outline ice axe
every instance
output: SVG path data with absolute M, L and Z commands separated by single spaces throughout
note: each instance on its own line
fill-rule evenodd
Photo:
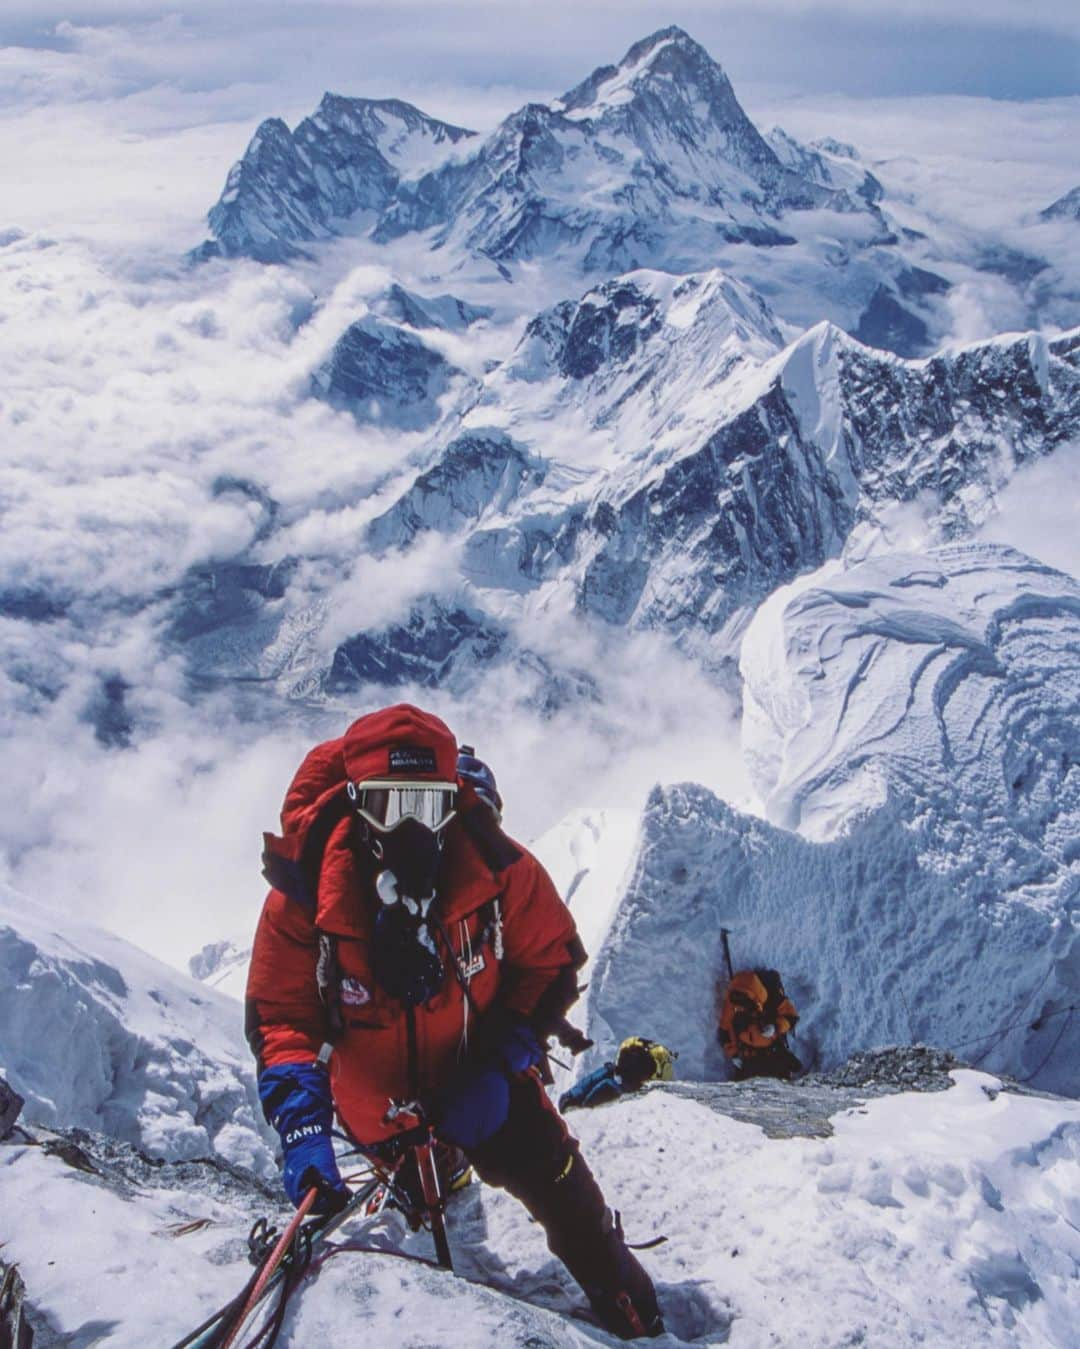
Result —
M 726 928 L 721 928 L 722 943 L 729 982 L 734 978 L 734 972 L 729 943 L 729 936 L 730 930 Z

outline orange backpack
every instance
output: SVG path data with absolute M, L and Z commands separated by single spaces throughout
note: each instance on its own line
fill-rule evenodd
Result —
M 785 992 L 779 973 L 774 970 L 759 969 L 736 971 L 727 986 L 719 1018 L 718 1035 L 723 1050 L 729 1059 L 746 1059 L 786 1044 L 785 1038 L 798 1021 L 798 1013 Z

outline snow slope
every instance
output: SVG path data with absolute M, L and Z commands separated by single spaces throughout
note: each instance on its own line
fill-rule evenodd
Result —
M 835 1118 L 832 1137 L 778 1139 L 662 1088 L 574 1118 L 575 1130 L 611 1201 L 620 1208 L 630 1240 L 669 1239 L 642 1257 L 656 1280 L 671 1344 L 726 1344 L 736 1349 L 795 1344 L 813 1349 L 865 1344 L 1065 1349 L 1074 1344 L 1074 1297 L 1080 1270 L 1077 1199 L 1080 1188 L 1080 1104 L 1011 1095 L 986 1073 L 957 1072 L 950 1091 L 879 1098 Z M 262 1197 L 174 1188 L 168 1177 L 131 1188 L 122 1200 L 100 1179 L 68 1170 L 58 1157 L 11 1143 L 0 1145 L 3 1196 L 22 1216 L 4 1253 L 19 1263 L 31 1302 L 54 1333 L 121 1347 L 173 1343 L 240 1287 L 249 1275 L 242 1238 L 255 1213 L 268 1211 Z M 307 1279 L 285 1318 L 281 1346 L 364 1342 L 401 1345 L 579 1346 L 618 1343 L 566 1314 L 582 1300 L 521 1208 L 505 1194 L 474 1185 L 450 1202 L 449 1229 L 460 1277 L 382 1255 L 343 1253 Z M 429 1237 L 408 1235 L 392 1213 L 346 1234 L 365 1242 L 430 1257 Z M 184 1235 L 181 1225 L 199 1218 L 210 1224 Z M 146 1288 L 170 1289 L 167 1297 L 145 1297 Z
M 1029 904 L 1053 906 L 1080 881 L 1073 845 L 1080 813 L 1080 583 L 1010 549 L 983 544 L 957 544 L 913 554 L 873 558 L 845 571 L 811 575 L 777 592 L 762 606 L 743 639 L 741 667 L 745 682 L 744 751 L 770 820 L 818 840 L 836 837 L 893 790 L 920 802 L 919 814 L 945 810 L 956 817 L 949 837 L 936 843 L 938 853 L 955 858 L 1013 839 L 1020 851 L 1013 863 L 996 856 L 991 864 L 999 885 Z
M 237 1003 L 180 974 L 117 937 L 26 898 L 4 885 L 0 890 L 0 1073 L 25 1099 L 28 1119 L 96 1129 L 169 1159 L 186 1159 L 217 1153 L 228 1161 L 269 1174 L 276 1172 L 255 1090 L 253 1063 L 242 1034 L 242 1016 Z

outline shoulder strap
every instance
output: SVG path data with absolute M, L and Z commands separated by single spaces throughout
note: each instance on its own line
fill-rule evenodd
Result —
M 341 978 L 337 949 L 337 937 L 318 928 L 318 953 L 316 963 L 316 975 L 319 997 L 326 1011 L 329 1041 L 334 1042 L 339 1038 L 344 1028 L 340 1002 Z
M 505 870 L 521 858 L 522 853 L 503 831 L 490 807 L 483 804 L 476 804 L 460 816 L 463 827 L 488 867 L 497 874 Z
M 295 849 L 290 848 L 291 836 L 280 841 L 270 834 L 266 836 L 266 845 L 263 855 L 263 876 L 272 887 L 282 892 L 313 914 L 317 907 L 319 882 L 326 846 L 333 831 L 351 811 L 344 784 L 323 805 L 305 832 L 298 856 L 294 855 Z

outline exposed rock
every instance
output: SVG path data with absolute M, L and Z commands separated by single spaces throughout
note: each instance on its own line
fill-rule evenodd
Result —
M 312 390 L 314 395 L 351 412 L 357 420 L 410 430 L 428 427 L 440 417 L 439 399 L 446 393 L 453 378 L 461 374 L 442 356 L 407 329 L 369 315 L 351 325 L 335 345 L 330 356 L 312 375 Z
M 1040 212 L 1041 218 L 1045 220 L 1080 220 L 1080 184 L 1066 193 Z

